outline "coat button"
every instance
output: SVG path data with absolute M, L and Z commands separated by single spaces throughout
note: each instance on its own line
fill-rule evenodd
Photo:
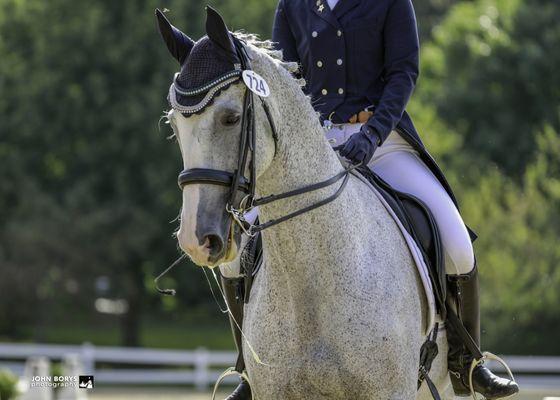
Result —
M 341 59 L 337 59 L 337 65 L 342 65 L 343 64 L 343 60 Z
M 338 94 L 342 95 L 344 93 L 344 89 L 343 88 L 339 88 L 338 90 Z
M 314 38 L 318 36 L 318 35 L 317 31 L 313 31 L 312 33 L 312 37 L 314 37 Z
M 342 31 L 340 30 L 337 31 L 337 36 L 340 37 L 342 36 Z
M 327 95 L 328 93 L 327 89 L 322 89 L 321 93 L 323 94 L 321 95 Z
M 322 61 L 318 60 L 320 61 L 316 61 L 318 62 L 316 63 L 319 68 L 321 68 L 323 65 Z

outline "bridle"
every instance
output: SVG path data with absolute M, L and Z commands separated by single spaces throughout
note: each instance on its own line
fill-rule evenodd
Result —
M 181 190 L 187 185 L 196 184 L 205 184 L 225 186 L 230 188 L 226 205 L 226 210 L 238 226 L 249 236 L 253 236 L 263 230 L 322 206 L 336 199 L 343 191 L 348 181 L 351 171 L 355 169 L 360 165 L 351 165 L 339 173 L 324 181 L 276 195 L 271 195 L 259 198 L 255 197 L 256 185 L 256 140 L 255 117 L 255 104 L 253 92 L 247 88 L 244 95 L 237 167 L 233 172 L 203 168 L 184 169 L 178 176 L 178 184 Z M 278 218 L 259 224 L 252 224 L 245 220 L 244 215 L 250 209 L 280 200 L 325 188 L 337 182 L 342 179 L 342 183 L 335 193 L 318 202 Z M 189 91 L 182 89 L 175 78 L 170 90 L 170 96 L 172 106 L 182 113 L 181 107 L 175 107 L 174 101 L 176 93 L 186 96 L 193 95 L 198 95 L 204 92 L 215 92 L 226 83 L 241 79 L 242 71 L 251 71 L 251 63 L 244 43 L 232 35 L 234 45 L 240 63 L 235 65 L 233 70 L 198 89 Z M 276 129 L 269 107 L 263 97 L 257 96 L 264 111 L 270 126 L 275 146 L 275 154 L 278 143 L 278 137 Z M 198 112 L 209 103 L 209 96 L 205 96 L 201 104 L 192 108 Z M 241 201 L 236 204 L 239 191 L 243 194 Z M 246 170 L 250 171 L 248 178 L 244 174 Z

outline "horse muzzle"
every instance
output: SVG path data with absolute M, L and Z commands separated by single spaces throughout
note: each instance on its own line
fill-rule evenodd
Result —
M 237 233 L 234 225 L 230 219 L 227 224 L 227 228 L 225 232 L 221 232 L 217 229 L 212 229 L 200 230 L 205 233 L 197 234 L 189 233 L 181 227 L 177 234 L 177 236 L 180 248 L 187 254 L 196 265 L 203 267 L 208 267 L 213 268 L 221 264 L 233 261 L 236 257 L 238 253 L 238 243 L 239 239 L 236 240 L 236 236 L 240 236 L 238 231 Z

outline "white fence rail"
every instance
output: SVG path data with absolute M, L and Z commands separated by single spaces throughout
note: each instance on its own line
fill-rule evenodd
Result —
M 72 355 L 79 357 L 84 374 L 95 375 L 95 384 L 135 384 L 158 384 L 193 385 L 202 391 L 214 383 L 219 374 L 226 368 L 234 364 L 236 355 L 234 352 L 214 351 L 199 349 L 193 351 L 175 350 L 162 350 L 138 348 L 103 347 L 94 346 L 88 343 L 76 346 L 36 344 L 16 344 L 0 343 L 0 368 L 7 368 L 21 376 L 23 373 L 25 361 L 31 357 L 46 357 L 53 363 Z M 515 375 L 547 376 L 560 383 L 560 357 L 503 356 Z M 496 364 L 490 365 L 496 372 L 504 372 L 503 366 Z
M 52 362 L 57 362 L 70 355 L 79 356 L 84 374 L 95 376 L 96 384 L 162 384 L 193 385 L 199 389 L 203 390 L 213 383 L 224 369 L 234 364 L 236 356 L 235 352 L 215 351 L 210 351 L 201 348 L 193 351 L 175 350 L 162 350 L 138 348 L 106 347 L 96 346 L 86 343 L 80 346 L 35 344 L 14 344 L 0 343 L 0 368 L 7 368 L 19 375 L 23 374 L 25 361 L 31 357 L 46 357 Z

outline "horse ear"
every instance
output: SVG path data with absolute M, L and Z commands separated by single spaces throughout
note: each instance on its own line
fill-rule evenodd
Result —
M 159 31 L 169 50 L 173 57 L 182 65 L 194 46 L 194 41 L 178 29 L 174 27 L 160 10 L 156 9 L 155 13 L 158 25 Z
M 233 42 L 232 37 L 222 17 L 216 10 L 209 6 L 206 6 L 207 15 L 206 26 L 206 32 L 210 40 L 226 53 L 233 62 L 237 62 L 237 57 L 234 43 Z

